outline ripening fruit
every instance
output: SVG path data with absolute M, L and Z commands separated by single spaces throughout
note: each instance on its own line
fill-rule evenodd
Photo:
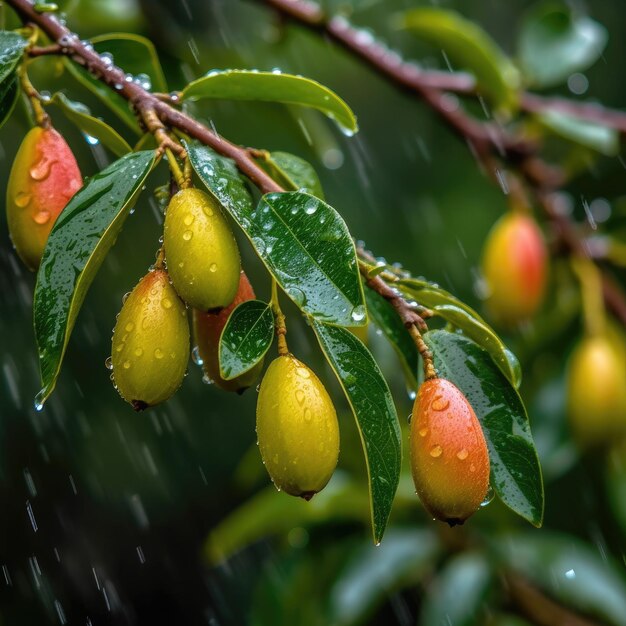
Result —
M 518 212 L 509 212 L 494 225 L 487 239 L 483 255 L 482 270 L 486 285 L 487 296 L 486 303 L 488 311 L 497 322 L 510 326 L 528 319 L 536 313 L 543 301 L 548 271 L 548 258 L 542 233 L 532 216 Z
M 62 136 L 55 129 L 35 127 L 27 133 L 19 148 L 9 176 L 6 207 L 9 232 L 17 253 L 28 268 L 34 271 L 38 268 L 48 236 L 58 216 L 70 199 L 82 185 L 82 177 L 72 151 Z
M 183 300 L 193 307 L 202 311 L 212 311 L 229 305 L 235 297 L 239 285 L 240 265 L 239 251 L 234 237 L 217 201 L 207 194 L 197 189 L 189 188 L 180 191 L 173 196 L 167 209 L 164 227 L 164 245 L 166 253 L 169 275 L 176 290 Z
M 150 272 L 143 277 L 124 302 L 115 326 L 112 342 L 112 361 L 114 381 L 121 396 L 137 410 L 141 410 L 164 401 L 170 397 L 180 385 L 185 373 L 189 356 L 189 328 L 185 306 L 170 283 L 166 271 L 158 269 Z
M 487 447 L 481 426 L 471 406 L 461 391 L 450 381 L 438 377 L 426 381 L 421 385 L 414 404 L 410 432 L 412 474 L 417 493 L 425 507 L 432 516 L 451 525 L 461 524 L 476 511 L 485 499 L 489 486 L 490 463 Z
M 567 396 L 568 414 L 571 426 L 578 441 L 584 448 L 613 442 L 619 435 L 626 434 L 626 362 L 622 348 L 606 335 L 586 336 L 575 349 L 570 359 L 567 377 Z
M 202 361 L 203 371 L 208 378 L 221 388 L 227 391 L 233 391 L 241 393 L 255 382 L 263 368 L 263 361 L 261 361 L 247 372 L 236 378 L 229 380 L 223 379 L 220 374 L 219 363 L 219 342 L 222 331 L 232 311 L 241 303 L 255 298 L 255 293 L 245 273 L 241 271 L 239 287 L 235 298 L 231 304 L 217 313 L 205 313 L 194 309 L 193 318 L 194 340 L 198 350 L 198 354 Z
M 291 355 L 278 356 L 269 366 L 261 383 L 257 407 L 256 431 L 262 459 L 276 487 L 290 494 L 308 500 L 328 483 L 338 461 L 339 447 L 339 430 L 336 413 L 331 400 L 322 383 L 308 367 Z

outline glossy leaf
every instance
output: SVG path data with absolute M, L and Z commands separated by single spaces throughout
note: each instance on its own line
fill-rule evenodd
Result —
M 582 120 L 553 111 L 548 111 L 534 116 L 539 123 L 556 135 L 586 148 L 591 149 L 607 156 L 615 156 L 619 154 L 620 148 L 620 141 L 619 132 L 615 129 Z
M 436 625 L 453 624 L 457 626 L 472 626 L 482 622 L 479 618 L 479 610 L 486 598 L 491 581 L 492 575 L 489 564 L 484 555 L 476 552 L 466 552 L 449 560 L 433 581 L 424 597 L 424 602 L 422 606 L 420 624 L 429 625 Z
M 0 85 L 11 79 L 18 63 L 22 56 L 25 49 L 28 44 L 27 40 L 17 33 L 10 31 L 0 31 Z
M 106 255 L 113 244 L 150 171 L 155 163 L 155 153 L 150 151 L 127 154 L 87 181 L 69 202 L 55 223 L 47 243 L 37 277 L 34 299 L 34 319 L 43 389 L 38 396 L 37 403 L 42 405 L 54 388 L 67 344 L 77 316 L 87 291 Z
M 251 197 L 233 162 L 217 155 L 210 149 L 193 144 L 188 146 L 192 165 L 207 187 L 244 230 L 261 259 L 283 289 L 304 312 L 324 322 L 347 326 L 359 326 L 367 323 L 363 291 L 358 272 L 355 247 L 344 221 L 333 208 L 313 196 L 299 192 L 272 193 L 263 197 L 257 209 L 253 211 Z
M 300 190 L 315 196 L 324 201 L 324 193 L 318 176 L 311 164 L 297 156 L 284 152 L 273 152 L 267 154 L 260 158 L 259 163 L 279 184 L 287 190 Z
M 6 123 L 14 109 L 19 96 L 19 86 L 17 77 L 14 76 L 0 84 L 0 129 Z
M 593 549 L 573 536 L 559 535 L 545 531 L 539 534 L 509 534 L 506 539 L 493 542 L 497 552 L 508 568 L 522 574 L 527 580 L 545 590 L 554 598 L 588 616 L 598 618 L 603 623 L 619 626 L 623 625 L 626 612 L 626 584 L 623 577 L 623 564 L 614 562 L 602 548 Z
M 368 312 L 376 325 L 384 334 L 399 357 L 408 385 L 413 390 L 417 390 L 418 353 L 414 342 L 397 313 L 386 300 L 371 289 L 366 289 L 365 294 Z
M 274 318 L 271 307 L 268 303 L 257 300 L 248 300 L 240 304 L 234 309 L 229 317 L 221 335 L 219 349 L 219 358 L 221 375 L 224 379 L 229 380 L 233 379 L 248 371 L 262 359 L 271 345 L 274 335 Z
M 358 130 L 356 119 L 350 108 L 337 94 L 314 80 L 298 76 L 274 72 L 265 72 L 241 70 L 226 70 L 224 71 L 212 71 L 205 76 L 188 84 L 181 93 L 181 100 L 196 100 L 204 98 L 214 98 L 232 100 L 266 101 L 311 107 L 317 109 L 336 122 L 346 133 L 353 134 Z
M 462 330 L 465 334 L 488 352 L 496 364 L 515 388 L 519 388 L 522 377 L 522 371 L 518 360 L 515 356 L 506 346 L 495 332 L 473 309 L 444 290 L 429 283 L 412 279 L 401 280 L 401 289 L 411 297 L 416 299 L 419 304 L 428 308 L 457 328 Z
M 396 410 L 388 386 L 371 354 L 358 338 L 344 328 L 314 322 L 313 326 L 323 351 L 336 374 L 354 414 L 364 450 L 369 480 L 374 543 L 379 543 L 384 533 L 399 480 L 401 461 L 401 435 Z
M 460 68 L 467 69 L 475 75 L 478 83 L 478 88 L 491 98 L 496 106 L 508 109 L 514 107 L 517 101 L 517 91 L 520 85 L 519 71 L 487 33 L 475 23 L 466 19 L 454 11 L 430 7 L 418 7 L 405 13 L 402 20 L 402 25 L 414 34 L 445 52 L 451 62 Z
M 373 610 L 388 598 L 389 593 L 419 581 L 432 567 L 440 552 L 440 546 L 436 533 L 429 529 L 390 529 L 383 542 L 379 547 L 370 545 L 360 548 L 340 573 L 330 594 L 329 622 L 337 625 L 363 623 Z M 434 625 L 439 622 L 427 622 Z
M 585 70 L 599 59 L 607 43 L 608 33 L 602 25 L 583 14 L 579 13 L 579 9 L 561 1 L 550 0 L 541 4 L 533 10 L 525 21 L 519 38 L 519 56 L 527 83 L 537 87 L 547 87 L 557 85 L 565 81 L 574 72 Z
M 110 150 L 114 154 L 119 157 L 123 156 L 133 150 L 118 132 L 103 121 L 91 115 L 88 108 L 80 103 L 70 100 L 63 94 L 59 92 L 52 97 L 52 102 L 58 106 L 69 120 L 73 122 L 84 133 L 96 139 Z
M 434 354 L 434 363 L 439 375 L 451 381 L 465 394 L 481 423 L 488 446 L 491 465 L 491 483 L 496 492 L 507 506 L 536 526 L 540 526 L 543 518 L 544 498 L 541 470 L 533 441 L 525 408 L 518 394 L 495 365 L 487 353 L 474 342 L 459 334 L 436 330 L 425 334 L 424 339 Z

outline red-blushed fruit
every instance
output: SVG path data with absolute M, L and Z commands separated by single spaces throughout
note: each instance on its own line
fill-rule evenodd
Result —
M 9 232 L 17 253 L 28 268 L 34 271 L 38 268 L 49 234 L 58 216 L 70 199 L 82 185 L 82 177 L 75 158 L 70 148 L 62 136 L 55 129 L 35 127 L 27 133 L 19 148 L 12 166 L 8 181 L 6 210 Z
M 615 342 L 621 338 L 617 333 L 614 337 L 603 335 L 590 336 L 583 338 L 574 351 L 570 359 L 567 376 L 567 405 L 570 424 L 577 441 L 581 447 L 588 448 L 611 443 L 626 433 L 626 361 L 623 346 Z
M 205 313 L 196 309 L 193 310 L 193 318 L 194 344 L 197 348 L 205 375 L 218 386 L 224 390 L 241 393 L 255 382 L 263 368 L 263 360 L 240 376 L 230 380 L 226 380 L 220 376 L 219 359 L 219 342 L 222 331 L 232 311 L 241 303 L 255 298 L 255 293 L 245 273 L 241 271 L 238 291 L 232 303 L 218 313 Z
M 548 257 L 543 236 L 538 226 L 532 216 L 518 212 L 509 212 L 494 225 L 486 241 L 483 256 L 482 269 L 487 291 L 486 306 L 491 316 L 501 324 L 511 326 L 529 319 L 537 312 L 543 302 L 548 274 Z
M 485 499 L 489 486 L 490 467 L 488 450 L 481 426 L 471 406 L 461 391 L 450 381 L 439 378 L 426 380 L 421 386 L 414 404 L 410 432 L 410 448 L 412 473 L 417 493 L 425 507 L 432 516 L 451 525 L 461 524 L 476 511 Z

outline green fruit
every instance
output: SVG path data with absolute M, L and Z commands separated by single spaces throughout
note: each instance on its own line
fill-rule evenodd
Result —
M 50 232 L 58 216 L 70 199 L 82 185 L 82 178 L 75 158 L 70 148 L 62 136 L 55 129 L 35 127 L 28 132 L 21 144 L 14 161 L 8 180 L 6 205 L 8 228 L 17 253 L 28 268 L 34 271 L 38 267 Z
M 168 271 L 174 287 L 182 299 L 191 306 L 202 311 L 211 311 L 228 306 L 234 299 L 239 285 L 240 265 L 239 251 L 234 237 L 217 201 L 210 196 L 197 189 L 189 188 L 180 191 L 172 197 L 166 212 L 164 231 L 164 245 L 167 259 Z
M 277 357 L 270 365 L 261 384 L 258 398 L 256 428 L 261 456 L 271 478 L 278 489 L 308 500 L 328 483 L 337 463 L 339 451 L 339 430 L 336 413 L 331 400 L 322 383 L 310 369 L 291 355 Z
M 218 386 L 226 391 L 233 391 L 241 394 L 256 381 L 260 374 L 263 367 L 263 359 L 248 371 L 234 379 L 228 380 L 221 377 L 219 365 L 219 345 L 221 334 L 233 310 L 241 303 L 255 298 L 255 293 L 245 273 L 242 270 L 238 291 L 232 303 L 217 313 L 206 313 L 193 309 L 193 318 L 194 340 L 201 359 L 203 370 L 207 377 Z
M 116 323 L 112 343 L 112 355 L 111 359 L 115 384 L 121 396 L 138 411 L 167 400 L 181 384 L 184 377 L 189 356 L 189 328 L 185 306 L 170 283 L 165 270 L 153 270 L 143 277 L 124 302 Z
M 573 432 L 581 446 L 588 447 L 612 443 L 617 437 L 626 434 L 626 361 L 623 349 L 609 334 L 585 337 L 575 349 L 570 359 L 567 377 L 567 393 L 568 415 Z

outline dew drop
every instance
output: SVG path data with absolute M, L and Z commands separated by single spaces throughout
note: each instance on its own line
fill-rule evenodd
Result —
M 45 395 L 43 390 L 42 390 L 35 396 L 34 403 L 34 407 L 37 412 L 39 412 L 43 409 L 45 401 Z
M 195 218 L 194 217 L 192 214 L 188 214 L 184 217 L 183 221 L 184 225 L 189 226 L 193 223 Z
M 407 418 L 407 422 L 410 426 L 412 419 L 412 413 L 410 413 Z
M 33 217 L 33 219 L 37 224 L 42 225 L 46 223 L 50 220 L 50 212 L 46 210 L 44 210 L 37 212 Z
M 128 322 L 125 327 L 125 329 L 127 332 L 131 332 L 134 328 L 134 324 L 132 322 Z
M 468 453 L 469 454 L 467 449 L 464 448 L 459 451 L 458 451 L 456 455 L 459 460 L 464 460 L 468 457 Z
M 434 458 L 437 458 L 441 456 L 443 451 L 441 446 L 440 445 L 436 445 L 431 448 L 430 452 L 430 456 Z
M 184 239 L 182 240 L 188 241 L 192 239 L 193 234 L 191 230 L 186 230 L 183 234 L 182 238 Z
M 113 368 L 112 359 L 110 356 L 106 358 L 105 362 L 105 366 L 108 370 L 112 370 Z
M 212 263 L 209 268 L 210 272 L 214 273 L 215 272 L 217 271 L 217 265 L 216 263 Z
M 154 351 L 154 357 L 157 359 L 162 359 L 164 355 L 163 351 L 159 348 L 156 348 Z
M 300 377 L 306 379 L 310 378 L 310 372 L 307 368 L 303 367 L 299 367 L 298 369 L 297 367 L 296 374 Z
M 30 202 L 32 198 L 32 194 L 25 192 L 18 192 L 14 199 L 16 205 L 21 208 L 25 208 Z
M 425 427 L 421 429 L 418 432 L 421 437 L 426 437 L 428 433 L 428 428 Z
M 305 392 L 301 389 L 297 389 L 295 393 L 295 395 L 297 402 L 301 405 L 302 405 L 305 399 Z
M 493 489 L 490 484 L 486 493 L 484 500 L 481 502 L 480 507 L 484 508 L 490 504 L 494 498 L 495 497 L 495 493 Z
M 214 212 L 213 211 L 210 207 L 206 206 L 203 206 L 203 210 L 204 214 L 210 217 L 213 216 Z
M 125 345 L 123 342 L 116 347 L 116 352 L 120 352 L 124 349 Z
M 431 409 L 435 411 L 443 411 L 448 408 L 450 403 L 448 399 L 440 395 L 435 398 L 431 404 Z
M 131 366 L 131 362 L 127 360 L 123 362 L 123 368 L 125 369 L 129 369 Z
M 41 181 L 46 179 L 50 174 L 52 165 L 56 162 L 45 158 L 43 158 L 39 161 L 29 169 L 29 173 L 31 178 L 36 181 Z
M 351 313 L 351 319 L 356 322 L 359 322 L 365 319 L 366 315 L 366 311 L 364 305 L 359 305 L 353 309 Z
M 131 292 L 127 292 L 123 295 L 122 300 L 122 304 L 124 304 L 128 298 L 130 296 Z
M 192 350 L 191 357 L 192 355 L 192 360 L 195 364 L 199 366 L 203 365 L 203 360 L 201 356 L 200 355 L 199 347 L 198 346 L 194 346 Z
M 137 347 L 134 352 L 135 356 L 139 357 L 142 356 L 143 352 L 143 350 L 141 347 Z
M 161 300 L 161 305 L 162 305 L 164 309 L 170 309 L 172 306 L 172 302 L 171 300 L 167 298 L 163 298 L 162 302 Z
M 307 408 L 304 411 L 303 417 L 306 422 L 310 422 L 312 418 L 312 414 L 311 410 Z

